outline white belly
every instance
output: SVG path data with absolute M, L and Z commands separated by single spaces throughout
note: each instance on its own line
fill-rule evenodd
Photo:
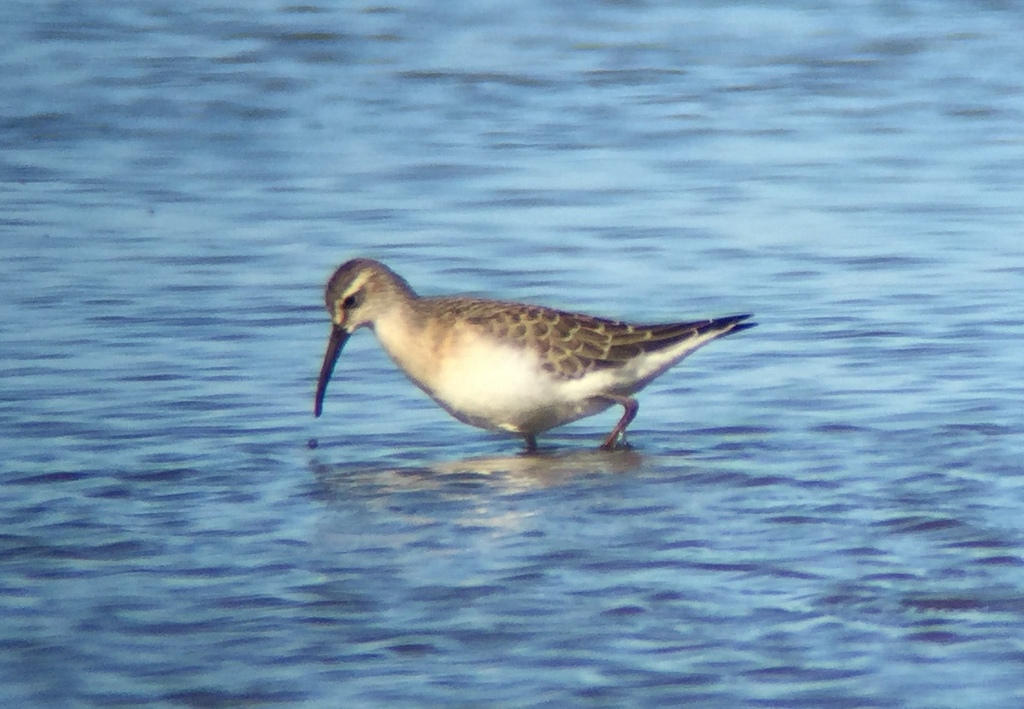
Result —
M 521 433 L 536 433 L 601 411 L 609 407 L 612 402 L 592 398 L 594 391 L 591 386 L 581 387 L 579 381 L 568 382 L 555 379 L 542 369 L 536 356 L 530 352 L 510 347 L 496 347 L 491 343 L 480 343 L 464 348 L 458 357 L 444 363 L 431 387 L 423 387 L 434 399 L 460 421 L 483 428 Z

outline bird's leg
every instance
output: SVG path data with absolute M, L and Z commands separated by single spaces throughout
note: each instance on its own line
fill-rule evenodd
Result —
M 618 422 L 601 444 L 600 449 L 605 450 L 613 450 L 620 435 L 625 439 L 625 431 L 630 422 L 634 419 L 638 411 L 638 404 L 636 400 L 630 397 L 605 394 L 602 398 L 615 402 L 623 406 L 624 412 L 622 416 Z
M 524 434 L 524 436 L 526 447 L 524 452 L 527 454 L 535 454 L 537 451 L 537 445 L 536 436 L 533 434 Z

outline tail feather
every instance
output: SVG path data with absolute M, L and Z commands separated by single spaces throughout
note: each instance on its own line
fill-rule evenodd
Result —
M 742 322 L 754 316 L 751 314 L 742 314 L 713 319 L 707 322 L 704 331 L 708 331 L 721 330 L 723 335 L 735 333 L 755 327 L 758 323 L 748 322 Z
M 621 344 L 616 334 L 602 356 L 594 360 L 597 367 L 615 367 L 646 352 L 668 352 L 684 344 L 683 352 L 689 353 L 720 337 L 754 327 L 755 323 L 742 322 L 752 317 L 751 313 L 706 320 L 648 326 L 641 329 L 650 334 L 644 342 L 636 343 L 631 340 Z
M 741 314 L 700 321 L 681 323 L 667 327 L 674 327 L 676 331 L 671 335 L 662 338 L 665 345 L 669 345 L 696 337 L 701 339 L 705 342 L 754 327 L 756 323 L 743 322 L 752 317 L 752 314 Z

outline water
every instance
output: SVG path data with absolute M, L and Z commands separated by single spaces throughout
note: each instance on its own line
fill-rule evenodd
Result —
M 1003 707 L 1024 705 L 1024 481 L 1021 458 L 1024 129 L 1024 13 L 1013 4 L 953 2 L 728 4 L 724 3 L 326 4 L 149 2 L 7 3 L 2 32 L 0 311 L 0 699 L 8 706 L 402 706 Z M 754 311 L 761 326 L 708 347 L 644 391 L 629 450 L 603 456 L 592 450 L 616 419 L 613 411 L 541 437 L 542 457 L 518 457 L 519 442 L 456 424 L 400 376 L 367 334 L 353 338 L 340 361 L 322 420 L 311 418 L 313 387 L 328 329 L 320 288 L 334 266 L 355 254 L 383 259 L 425 293 L 474 292 L 644 321 Z

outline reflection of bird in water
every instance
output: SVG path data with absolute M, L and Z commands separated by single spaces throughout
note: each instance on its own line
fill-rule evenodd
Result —
M 447 488 L 454 492 L 464 483 L 487 480 L 488 487 L 525 488 L 556 486 L 583 475 L 599 475 L 628 473 L 640 468 L 645 457 L 636 451 L 624 449 L 610 453 L 595 450 L 546 453 L 531 455 L 486 456 L 436 462 L 421 466 L 406 467 L 368 464 L 364 467 L 348 463 L 343 466 L 314 464 L 314 472 L 318 480 L 333 494 L 344 492 L 347 498 L 353 486 L 367 485 L 375 491 L 374 496 L 383 489 L 392 491 Z

